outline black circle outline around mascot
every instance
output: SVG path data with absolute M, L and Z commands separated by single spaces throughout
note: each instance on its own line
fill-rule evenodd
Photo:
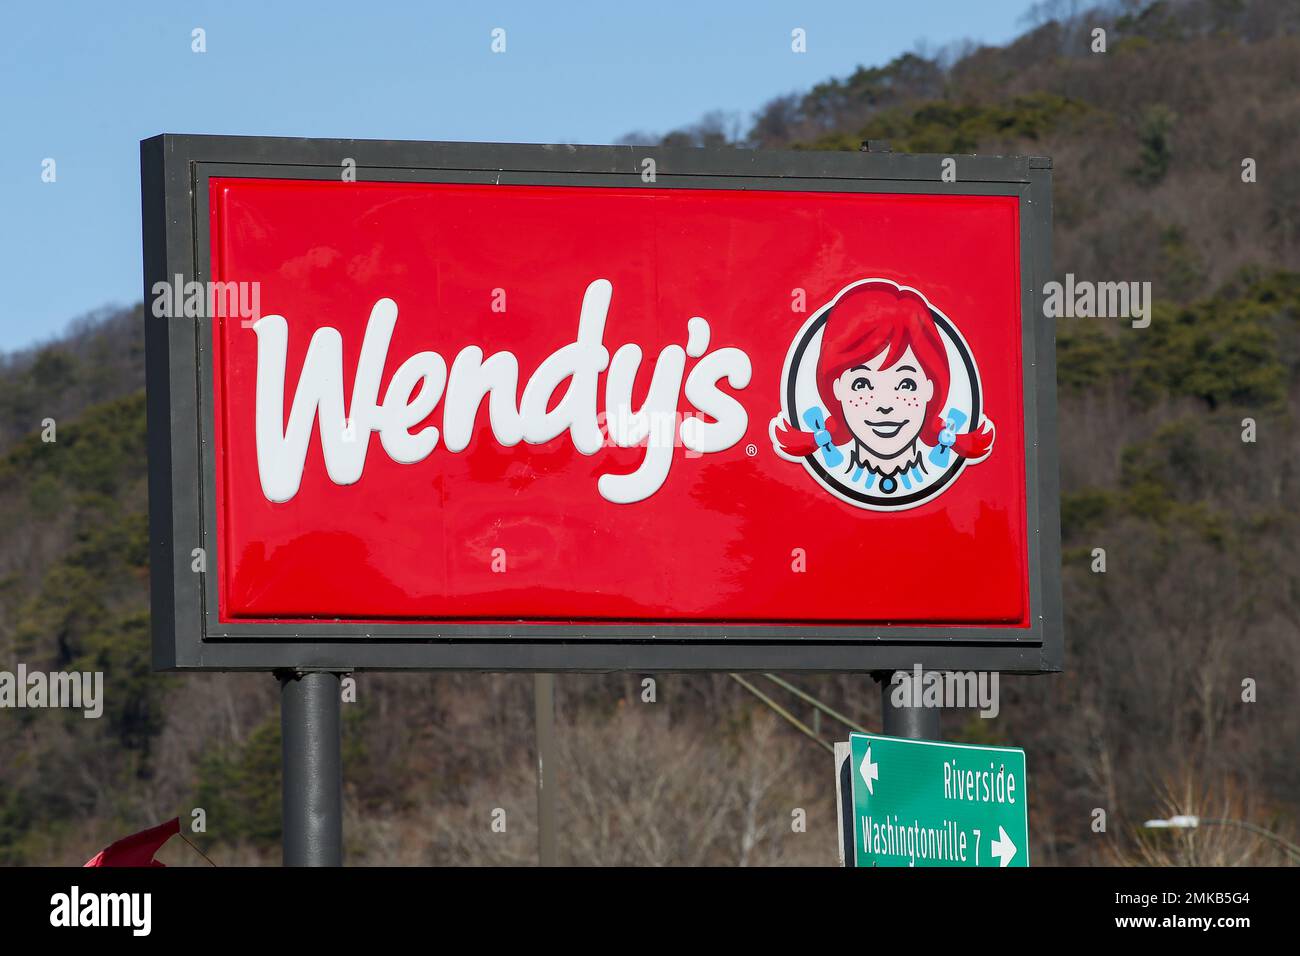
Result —
M 852 488 L 847 488 L 840 482 L 832 478 L 818 461 L 815 452 L 805 457 L 822 480 L 831 485 L 840 493 L 868 505 L 887 503 L 894 506 L 925 501 L 934 496 L 952 480 L 964 459 L 954 453 L 954 460 L 945 473 L 935 484 L 900 498 L 886 498 L 866 495 Z M 967 346 L 952 324 L 931 307 L 930 312 L 936 323 L 946 331 L 950 339 L 957 347 L 967 371 L 972 391 L 972 405 L 971 428 L 977 428 L 981 420 L 981 400 L 979 379 Z M 812 338 L 825 324 L 834 308 L 830 308 L 808 328 L 797 347 L 791 365 L 791 373 L 787 382 L 786 411 L 788 421 L 793 423 L 795 419 L 790 417 L 790 410 L 796 407 L 794 386 L 803 356 Z

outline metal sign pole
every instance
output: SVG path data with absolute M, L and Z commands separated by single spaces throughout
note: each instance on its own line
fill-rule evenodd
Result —
M 940 740 L 940 707 L 916 707 L 905 704 L 896 707 L 891 697 L 895 687 L 892 681 L 895 672 L 885 671 L 875 675 L 881 687 L 882 715 L 882 734 L 889 736 L 913 739 Z
M 556 770 L 554 727 L 554 673 L 536 673 L 535 678 L 535 721 L 537 756 L 538 837 L 539 865 L 545 867 L 558 865 L 556 833 L 556 805 L 555 792 Z
M 283 865 L 288 866 L 341 866 L 342 859 L 341 675 L 333 673 L 298 673 L 290 671 L 276 671 L 281 687 L 281 713 L 283 756 Z

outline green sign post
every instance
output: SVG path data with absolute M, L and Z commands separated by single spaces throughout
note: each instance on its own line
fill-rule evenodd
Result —
M 850 760 L 853 817 L 853 866 L 1029 866 L 1025 757 L 1024 750 L 905 739 L 868 734 L 850 734 Z

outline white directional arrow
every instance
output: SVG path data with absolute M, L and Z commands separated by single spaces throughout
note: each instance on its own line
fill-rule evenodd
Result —
M 868 745 L 863 761 L 860 766 L 860 773 L 865 782 L 870 795 L 874 795 L 873 781 L 879 780 L 878 764 L 872 762 L 870 745 Z
M 992 840 L 991 847 L 991 853 L 1000 860 L 1000 867 L 1006 867 L 1018 851 L 1004 827 L 999 826 L 999 839 Z

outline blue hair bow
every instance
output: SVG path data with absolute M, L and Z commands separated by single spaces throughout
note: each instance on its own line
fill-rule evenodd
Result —
M 938 438 L 939 444 L 931 451 L 929 458 L 931 462 L 941 467 L 947 467 L 950 450 L 955 443 L 957 432 L 967 421 L 966 414 L 955 408 L 950 408 L 944 420 L 944 427 L 940 432 Z
M 830 467 L 835 467 L 843 463 L 845 457 L 835 446 L 834 441 L 825 424 L 825 412 L 819 407 L 812 407 L 804 412 L 803 421 L 812 430 L 815 441 L 820 448 L 826 465 Z

